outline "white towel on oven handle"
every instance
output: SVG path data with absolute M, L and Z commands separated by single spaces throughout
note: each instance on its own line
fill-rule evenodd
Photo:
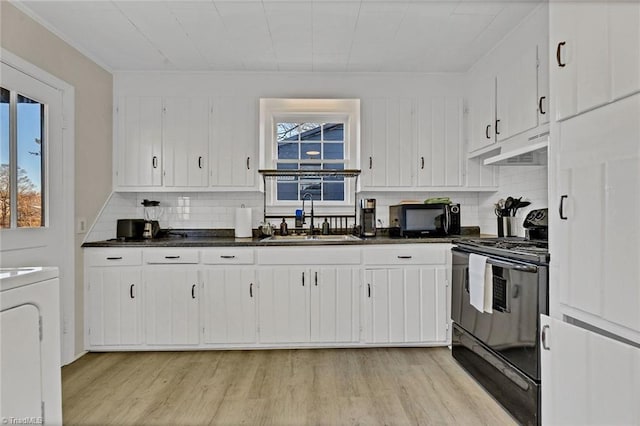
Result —
M 493 291 L 493 277 L 491 265 L 487 263 L 488 257 L 475 254 L 469 254 L 469 289 L 471 305 L 476 308 L 479 312 L 488 313 L 492 313 Z

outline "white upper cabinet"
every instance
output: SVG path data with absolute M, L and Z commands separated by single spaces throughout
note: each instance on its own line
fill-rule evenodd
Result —
M 158 97 L 120 97 L 115 117 L 118 121 L 117 132 L 117 159 L 115 177 L 118 186 L 123 187 L 140 186 L 145 187 L 162 186 L 162 99 Z
M 496 111 L 496 87 L 495 76 L 474 79 L 470 87 L 468 100 L 469 116 L 469 152 L 473 152 L 492 145 L 496 143 L 495 131 Z
M 435 97 L 431 98 L 372 98 L 362 100 L 362 127 L 363 131 L 362 144 L 362 185 L 365 190 L 404 190 L 462 186 L 463 174 L 462 99 L 455 97 Z
M 223 187 L 239 190 L 257 188 L 258 182 L 257 178 L 258 122 L 258 102 L 255 98 L 232 97 L 227 98 L 212 98 L 211 138 L 211 185 L 218 188 Z
M 550 46 L 552 50 L 551 79 L 554 94 L 555 116 L 556 120 L 562 120 L 640 91 L 640 2 L 550 2 Z
M 183 97 L 175 98 L 163 99 L 163 119 L 162 128 L 164 151 L 164 185 L 171 187 L 204 187 L 208 185 L 209 120 L 209 102 L 207 98 L 191 98 Z
M 503 141 L 513 136 L 534 128 L 538 125 L 538 91 L 537 87 L 538 79 L 537 54 L 536 45 L 525 47 L 522 53 L 498 73 L 496 80 L 496 120 L 494 130 L 497 141 Z

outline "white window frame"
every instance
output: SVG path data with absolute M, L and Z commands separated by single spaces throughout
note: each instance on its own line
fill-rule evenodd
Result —
M 278 122 L 344 123 L 344 169 L 360 169 L 360 99 L 294 99 L 262 98 L 260 102 L 260 169 L 276 169 L 278 160 L 277 155 L 277 137 L 276 126 Z M 339 214 L 353 212 L 356 185 L 355 178 L 345 177 L 345 201 L 314 201 L 317 206 L 321 206 L 325 212 Z M 261 181 L 261 191 L 266 191 L 265 195 L 268 206 L 273 208 L 274 213 L 290 213 L 292 207 L 299 206 L 301 201 L 276 201 L 276 187 L 274 178 L 273 185 L 267 181 L 266 189 Z

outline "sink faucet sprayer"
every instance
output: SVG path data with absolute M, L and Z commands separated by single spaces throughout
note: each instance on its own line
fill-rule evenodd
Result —
M 310 234 L 313 235 L 314 227 L 314 203 L 312 193 L 306 192 L 303 197 L 302 210 L 303 224 L 306 224 L 305 219 L 305 201 L 307 198 L 307 195 L 311 201 L 311 215 L 310 230 Z

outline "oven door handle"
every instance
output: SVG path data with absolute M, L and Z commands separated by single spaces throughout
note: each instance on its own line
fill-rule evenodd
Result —
M 489 258 L 487 261 L 488 264 L 495 266 L 501 267 L 507 269 L 511 269 L 523 272 L 532 273 L 538 273 L 538 267 L 534 265 L 527 265 L 515 264 L 501 261 L 493 259 L 494 258 Z

